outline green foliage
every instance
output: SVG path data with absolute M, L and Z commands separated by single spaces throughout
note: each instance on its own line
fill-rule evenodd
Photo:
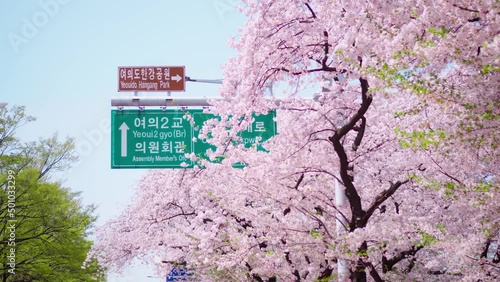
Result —
M 446 227 L 443 223 L 439 222 L 436 224 L 436 228 L 444 234 L 446 234 Z
M 376 67 L 370 66 L 366 67 L 366 71 L 385 82 L 385 85 L 379 89 L 390 89 L 396 87 L 406 89 L 419 96 L 428 94 L 432 92 L 432 88 L 437 84 L 439 84 L 439 80 L 437 76 L 431 74 L 430 77 L 421 77 L 420 70 L 424 68 L 428 65 L 428 61 L 424 58 L 424 59 L 417 69 L 411 69 L 402 63 L 397 63 L 393 66 L 390 66 L 386 63 L 380 63 L 380 67 Z M 393 57 L 395 59 L 404 59 L 404 57 L 415 57 L 416 54 L 407 50 L 402 50 L 397 52 Z M 431 47 L 434 43 L 431 39 L 430 41 L 422 43 L 427 47 Z
M 317 279 L 314 280 L 314 282 L 323 282 L 336 281 L 337 275 L 331 275 L 323 278 Z
M 422 179 L 421 177 L 414 173 L 412 173 L 408 175 L 408 179 L 411 180 L 413 180 L 417 182 L 417 183 L 421 183 Z
M 322 238 L 322 235 L 318 230 L 314 229 L 310 231 L 310 234 L 313 238 L 318 239 Z
M 473 190 L 477 192 L 490 192 L 491 188 L 492 188 L 492 184 L 488 183 L 482 183 L 473 187 Z
M 444 187 L 445 188 L 444 192 L 446 196 L 450 197 L 452 196 L 454 192 L 456 187 L 455 188 L 455 183 L 453 182 L 445 182 Z
M 369 251 L 367 250 L 361 250 L 357 252 L 357 255 L 360 257 L 368 257 L 368 255 Z
M 425 150 L 431 147 L 436 147 L 448 138 L 444 130 L 441 129 L 425 131 L 414 131 L 410 132 L 404 131 L 397 127 L 395 129 L 395 133 L 398 137 L 399 145 L 403 148 L 409 148 L 416 149 L 420 148 Z
M 493 111 L 487 111 L 483 114 L 483 118 L 486 120 L 496 120 L 500 119 L 500 115 L 492 112 Z
M 397 118 L 404 117 L 408 115 L 413 115 L 417 114 L 421 112 L 421 109 L 417 108 L 412 109 L 407 111 L 395 111 L 394 113 L 394 117 Z
M 73 142 L 70 138 L 60 143 L 56 134 L 49 138 L 30 143 L 22 143 L 14 135 L 16 129 L 35 119 L 26 115 L 22 106 L 9 108 L 4 104 L 0 104 L 0 230 L 2 234 L 0 238 L 0 254 L 3 258 L 15 256 L 15 265 L 4 264 L 0 270 L 4 282 L 25 281 L 105 281 L 102 269 L 94 262 L 90 263 L 87 268 L 81 269 L 92 244 L 87 238 L 89 229 L 96 220 L 93 206 L 83 206 L 78 193 L 62 187 L 60 183 L 48 181 L 50 172 L 67 169 L 76 158 L 73 152 Z
M 410 54 L 410 50 L 406 49 L 402 49 L 404 50 L 397 51 L 395 55 L 392 57 L 395 59 L 399 59 L 405 57 L 403 56 L 408 56 Z M 412 54 L 414 54 L 413 52 Z
M 418 231 L 418 232 L 421 237 L 421 239 L 420 241 L 415 243 L 414 246 L 419 247 L 423 247 L 430 246 L 438 242 L 437 238 L 421 230 Z
M 435 28 L 428 28 L 428 31 L 433 34 L 440 36 L 442 38 L 444 38 L 448 32 L 444 26 L 441 26 L 441 27 L 437 29 Z
M 427 40 L 424 40 L 420 42 L 420 45 L 423 47 L 434 47 L 436 46 L 436 42 L 434 40 L 430 40 L 431 39 Z
M 496 67 L 492 65 L 488 64 L 487 64 L 481 69 L 480 73 L 483 75 L 490 74 L 488 73 L 500 72 L 500 67 Z

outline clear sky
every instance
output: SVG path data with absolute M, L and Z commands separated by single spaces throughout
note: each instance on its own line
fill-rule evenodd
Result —
M 238 0 L 185 0 L 181 1 L 149 0 L 140 1 L 122 0 L 103 1 L 89 0 L 0 0 L 0 101 L 13 105 L 25 105 L 29 115 L 37 117 L 36 121 L 19 130 L 17 136 L 26 141 L 31 141 L 58 132 L 61 138 L 68 136 L 74 137 L 80 160 L 73 168 L 62 175 L 66 185 L 75 191 L 81 191 L 84 204 L 96 204 L 100 224 L 119 214 L 125 205 L 132 201 L 133 189 L 144 170 L 110 170 L 110 136 L 109 127 L 111 107 L 111 97 L 133 95 L 129 92 L 117 92 L 117 66 L 185 66 L 187 77 L 203 79 L 222 79 L 221 65 L 236 52 L 227 46 L 227 41 L 244 23 L 244 17 L 235 10 Z M 108 281 L 164 281 L 164 278 L 146 278 L 155 274 L 144 266 L 127 269 L 124 277 L 111 275 Z M 218 96 L 218 85 L 188 83 L 185 91 L 174 95 L 191 97 Z M 148 96 L 161 94 L 143 93 Z

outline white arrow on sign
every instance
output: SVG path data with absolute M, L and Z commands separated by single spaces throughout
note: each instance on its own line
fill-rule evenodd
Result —
M 176 80 L 174 81 L 178 82 L 183 79 L 182 78 L 180 75 L 176 74 L 175 76 L 171 77 L 171 80 Z
M 119 129 L 121 132 L 121 157 L 126 157 L 127 155 L 127 132 L 129 129 L 129 128 L 124 121 L 119 128 Z

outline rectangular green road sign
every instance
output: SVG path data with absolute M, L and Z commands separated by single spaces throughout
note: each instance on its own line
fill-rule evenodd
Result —
M 194 153 L 198 156 L 204 156 L 207 149 L 213 148 L 202 140 L 198 140 L 198 133 L 204 121 L 217 117 L 212 114 L 205 113 L 200 109 L 185 110 L 112 110 L 111 127 L 111 168 L 192 168 L 195 164 L 189 159 L 184 158 L 186 153 Z M 244 146 L 249 147 L 256 143 L 258 136 L 261 142 L 265 141 L 276 135 L 276 124 L 274 120 L 275 113 L 271 113 L 263 115 L 254 115 L 252 124 L 248 126 L 247 130 L 240 133 Z M 195 123 L 193 127 L 185 115 L 190 115 Z

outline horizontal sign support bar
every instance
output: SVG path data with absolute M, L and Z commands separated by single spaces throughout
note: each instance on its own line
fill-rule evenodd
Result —
M 209 100 L 221 100 L 221 98 L 215 98 L 211 99 L 203 98 L 194 98 L 196 97 L 188 98 L 159 97 L 146 97 L 134 96 L 132 97 L 113 97 L 111 100 L 111 106 L 122 107 L 154 106 L 159 107 L 173 107 L 177 106 L 182 107 L 189 107 L 191 106 L 204 107 L 213 106 L 207 102 Z M 279 105 L 280 104 L 280 100 L 275 100 L 276 104 Z
M 116 98 L 111 98 L 111 106 L 165 106 L 169 107 L 178 106 L 200 106 L 202 107 L 211 106 L 206 98 L 183 98 L 161 97 L 129 97 L 125 98 L 120 97 Z

